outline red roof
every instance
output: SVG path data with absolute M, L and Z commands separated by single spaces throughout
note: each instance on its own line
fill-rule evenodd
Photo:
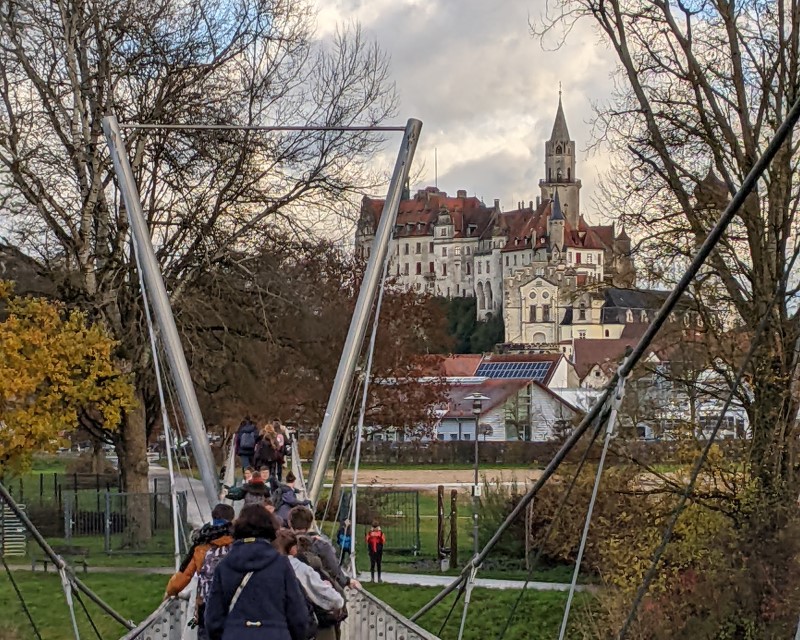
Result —
M 635 346 L 637 340 L 621 339 L 578 339 L 574 340 L 573 356 L 575 369 L 581 380 L 588 374 L 595 365 L 618 364 L 624 355 L 627 346 Z
M 481 354 L 453 354 L 448 356 L 434 355 L 423 356 L 419 358 L 419 363 L 418 374 L 422 377 L 426 376 L 435 377 L 472 377 L 483 358 Z
M 446 210 L 452 220 L 454 227 L 454 237 L 478 237 L 488 228 L 494 213 L 493 209 L 486 207 L 478 197 L 451 197 L 434 187 L 428 187 L 418 192 L 412 199 L 401 200 L 396 221 L 398 237 L 429 236 L 433 234 L 433 227 L 442 211 Z M 362 198 L 362 217 L 367 216 L 377 226 L 386 200 L 366 197 Z M 470 225 L 475 226 L 471 234 L 469 229 Z

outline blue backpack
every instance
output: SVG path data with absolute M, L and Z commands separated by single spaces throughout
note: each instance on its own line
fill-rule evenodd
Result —
M 239 443 L 239 451 L 247 453 L 253 453 L 255 449 L 256 441 L 256 435 L 255 430 L 252 429 L 242 432 Z

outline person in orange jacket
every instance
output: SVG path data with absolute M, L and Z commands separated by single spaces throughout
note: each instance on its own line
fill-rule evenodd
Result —
M 235 516 L 234 507 L 220 502 L 212 511 L 212 523 L 204 525 L 197 534 L 189 551 L 180 566 L 179 571 L 172 576 L 167 584 L 165 597 L 175 597 L 188 586 L 192 578 L 202 567 L 207 551 L 214 547 L 225 546 L 233 543 L 233 538 L 231 534 L 231 523 Z
M 375 572 L 377 568 L 378 582 L 381 582 L 381 568 L 383 549 L 386 542 L 385 536 L 380 527 L 378 521 L 373 521 L 371 530 L 366 537 L 366 542 L 370 559 L 370 569 L 372 582 L 375 582 Z

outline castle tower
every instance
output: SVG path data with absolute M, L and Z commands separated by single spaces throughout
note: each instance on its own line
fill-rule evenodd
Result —
M 581 181 L 576 178 L 576 159 L 575 142 L 570 138 L 559 91 L 559 102 L 550 140 L 545 142 L 545 178 L 539 182 L 542 199 L 553 199 L 558 188 L 561 202 L 561 208 L 567 221 L 576 228 L 580 216 L 579 193 L 581 186 Z

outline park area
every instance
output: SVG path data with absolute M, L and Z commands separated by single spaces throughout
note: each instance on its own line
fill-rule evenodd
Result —
M 160 604 L 174 561 L 173 529 L 167 482 L 157 480 L 148 501 L 152 534 L 146 545 L 130 546 L 126 541 L 126 497 L 119 490 L 114 474 L 93 475 L 71 473 L 59 457 L 37 457 L 32 471 L 4 481 L 59 555 L 66 559 L 77 575 L 125 617 L 139 623 Z M 467 484 L 473 471 L 445 466 L 437 468 L 363 468 L 358 496 L 357 564 L 364 587 L 403 615 L 411 615 L 434 596 L 442 586 L 397 583 L 407 581 L 425 583 L 425 577 L 454 577 L 472 554 L 472 505 Z M 14 612 L 11 623 L 0 630 L 0 640 L 19 640 L 34 636 L 21 604 L 24 600 L 44 640 L 72 637 L 67 609 L 58 574 L 34 542 L 29 539 L 22 554 L 4 556 L 11 572 L 0 578 L 0 609 Z M 565 591 L 528 589 L 518 603 L 519 589 L 475 589 L 466 638 L 497 637 L 517 602 L 505 639 L 550 638 L 557 634 L 566 595 Z M 501 557 L 485 563 L 480 578 L 559 583 L 569 582 L 572 567 L 564 564 L 538 567 L 526 572 L 524 553 L 515 558 Z M 85 599 L 75 603 L 81 635 L 111 638 L 123 636 L 124 628 Z M 369 563 L 363 538 L 373 519 L 379 520 L 387 538 L 383 567 L 384 584 L 369 583 Z M 451 597 L 420 621 L 421 626 L 443 638 L 456 638 L 463 600 L 455 604 L 444 630 L 442 626 L 453 602 Z M 504 491 L 519 488 L 536 476 L 536 470 L 523 468 L 486 469 L 484 476 L 484 491 L 499 487 Z M 343 498 L 326 513 L 323 500 L 318 515 L 323 532 L 335 541 L 341 515 L 349 508 L 349 477 L 345 473 Z M 196 497 L 185 491 L 178 502 L 180 522 L 186 523 L 188 505 Z M 448 483 L 443 492 L 443 520 L 440 531 L 437 490 L 438 483 Z M 481 524 L 481 539 L 498 524 L 493 519 Z M 583 607 L 589 598 L 580 592 L 577 602 Z M 342 511 L 334 516 L 332 512 L 337 505 Z M 438 550 L 440 535 L 445 544 Z M 446 558 L 444 570 L 440 558 Z

